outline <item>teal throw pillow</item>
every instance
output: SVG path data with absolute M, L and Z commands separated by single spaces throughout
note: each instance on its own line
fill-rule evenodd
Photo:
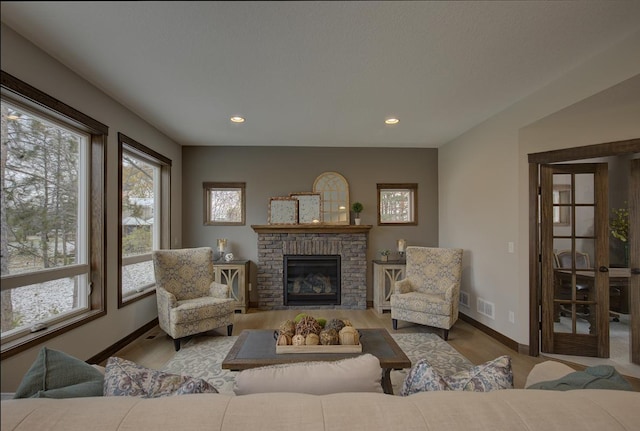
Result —
M 43 347 L 32 365 L 23 378 L 13 398 L 65 398 L 102 396 L 102 389 L 104 377 L 101 372 L 86 362 L 59 351 Z

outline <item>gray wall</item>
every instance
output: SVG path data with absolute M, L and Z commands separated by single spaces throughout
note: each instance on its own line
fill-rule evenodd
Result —
M 438 246 L 438 149 L 382 149 L 283 147 L 183 147 L 183 243 L 184 247 L 207 246 L 215 247 L 216 238 L 228 238 L 228 244 L 237 259 L 251 259 L 251 284 L 256 287 L 257 235 L 250 226 L 267 224 L 268 203 L 271 197 L 286 196 L 290 193 L 312 191 L 314 181 L 319 174 L 328 171 L 338 172 L 349 181 L 351 202 L 360 201 L 365 208 L 361 214 L 362 224 L 373 225 L 369 235 L 367 283 L 367 299 L 372 300 L 372 289 L 371 260 L 379 258 L 378 251 L 387 248 L 396 251 L 396 239 L 405 238 L 408 245 Z M 246 182 L 246 226 L 203 226 L 203 198 L 202 183 L 207 181 L 226 182 Z M 418 226 L 377 226 L 376 208 L 377 204 L 377 183 L 418 183 Z M 250 296 L 251 303 L 257 301 L 255 287 Z
M 640 137 L 640 97 L 635 82 L 624 82 L 640 75 L 640 58 L 637 54 L 640 43 L 640 30 L 625 40 L 596 56 L 450 142 L 439 148 L 439 203 L 440 215 L 439 236 L 440 246 L 458 246 L 465 249 L 462 290 L 469 293 L 471 308 L 461 307 L 460 312 L 523 345 L 529 345 L 529 202 L 528 197 L 529 177 L 528 154 Z M 485 316 L 477 311 L 477 297 L 495 304 L 495 320 Z M 509 319 L 510 310 L 514 313 L 513 323 Z M 509 243 L 513 243 L 513 252 L 510 252 Z

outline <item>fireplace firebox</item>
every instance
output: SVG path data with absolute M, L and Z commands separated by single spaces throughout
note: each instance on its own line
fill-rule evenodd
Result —
M 341 274 L 340 255 L 284 255 L 283 272 L 284 306 L 321 305 L 340 305 L 341 300 L 340 285 Z

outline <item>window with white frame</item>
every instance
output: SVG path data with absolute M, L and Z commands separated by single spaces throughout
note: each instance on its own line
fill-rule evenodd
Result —
M 120 214 L 121 226 L 119 238 L 120 250 L 120 279 L 119 306 L 152 293 L 155 286 L 155 279 L 151 252 L 156 249 L 169 247 L 169 208 L 170 160 L 119 132 L 120 172 Z
M 1 131 L 2 143 L 0 178 L 2 182 L 1 209 L 1 297 L 2 304 L 1 321 L 2 353 L 11 355 L 18 345 L 22 347 L 34 344 L 40 336 L 67 330 L 71 324 L 93 319 L 104 313 L 103 269 L 104 265 L 103 219 L 96 214 L 104 214 L 102 205 L 104 193 L 104 145 L 106 141 L 107 127 L 2 71 Z

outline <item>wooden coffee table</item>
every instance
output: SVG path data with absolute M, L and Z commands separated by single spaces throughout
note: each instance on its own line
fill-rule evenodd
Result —
M 362 354 L 369 353 L 375 356 L 379 359 L 382 370 L 382 379 L 381 384 L 385 393 L 393 394 L 390 373 L 392 369 L 411 368 L 411 362 L 386 329 L 379 329 L 359 329 L 361 337 L 362 353 L 298 353 L 276 354 L 276 342 L 274 336 L 274 330 L 244 330 L 223 361 L 221 368 L 237 371 L 270 365 L 314 361 L 333 361 L 358 356 Z

